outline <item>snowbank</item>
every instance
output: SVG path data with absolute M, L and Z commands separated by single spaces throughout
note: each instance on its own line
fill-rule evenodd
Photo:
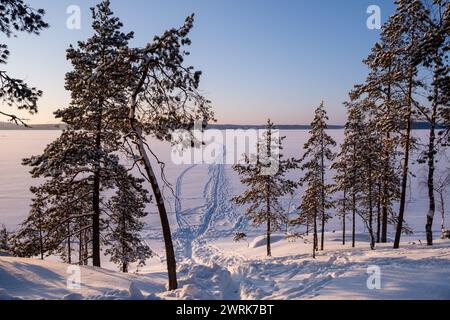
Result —
M 266 246 L 267 242 L 267 240 L 266 236 L 258 236 L 250 243 L 249 247 L 252 248 L 258 248 L 264 246 Z M 271 236 L 271 244 L 276 243 L 286 238 L 285 237 L 284 235 L 274 234 L 272 235 Z
M 99 268 L 85 267 L 80 267 L 80 287 L 68 286 L 68 279 L 74 275 L 73 269 L 68 269 L 68 265 L 54 262 L 10 257 L 0 257 L 0 300 L 21 299 L 79 300 L 84 299 L 109 300 L 128 299 L 134 300 L 155 299 L 154 292 L 160 292 L 165 291 L 165 275 L 157 273 L 150 276 L 130 274 L 124 274 Z

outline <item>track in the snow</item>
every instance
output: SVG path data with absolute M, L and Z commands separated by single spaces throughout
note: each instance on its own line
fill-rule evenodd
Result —
M 231 237 L 236 230 L 245 226 L 247 220 L 242 217 L 239 217 L 236 208 L 230 201 L 231 195 L 231 186 L 226 176 L 225 165 L 221 164 L 213 164 L 208 166 L 208 179 L 203 189 L 204 204 L 196 207 L 183 210 L 183 185 L 192 170 L 199 167 L 197 165 L 193 165 L 185 169 L 179 176 L 176 183 L 176 194 L 175 211 L 178 228 L 174 235 L 177 248 L 177 254 L 180 261 L 184 259 L 193 259 L 193 247 L 194 243 L 198 245 L 201 241 L 203 247 L 208 241 L 208 239 L 215 239 L 221 237 Z M 195 223 L 187 219 L 187 215 L 199 217 L 200 223 Z M 217 225 L 219 221 L 224 222 L 218 230 Z

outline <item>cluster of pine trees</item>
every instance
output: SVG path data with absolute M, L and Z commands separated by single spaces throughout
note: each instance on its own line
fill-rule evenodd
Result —
M 242 178 L 241 182 L 249 187 L 245 195 L 234 198 L 237 204 L 248 206 L 246 213 L 256 225 L 267 223 L 267 252 L 270 256 L 270 234 L 280 229 L 279 224 L 289 219 L 283 208 L 272 208 L 271 204 L 279 204 L 281 197 L 288 193 L 293 193 L 296 186 L 304 186 L 298 217 L 288 223 L 296 225 L 305 225 L 308 235 L 311 227 L 313 234 L 313 256 L 319 248 L 324 249 L 325 226 L 333 211 L 342 221 L 343 236 L 342 243 L 346 243 L 346 221 L 352 220 L 352 246 L 355 246 L 356 219 L 360 218 L 368 231 L 371 249 L 375 249 L 375 243 L 387 243 L 388 225 L 393 225 L 395 229 L 394 248 L 399 248 L 402 233 L 409 232 L 409 228 L 404 222 L 406 210 L 406 199 L 409 177 L 413 174 L 410 169 L 412 149 L 421 150 L 418 162 L 426 166 L 429 209 L 424 215 L 427 244 L 433 245 L 432 227 L 436 209 L 435 193 L 439 193 L 442 213 L 444 213 L 443 193 L 448 185 L 448 173 L 436 182 L 436 166 L 439 152 L 449 145 L 450 92 L 450 67 L 449 62 L 450 40 L 450 1 L 397 0 L 397 9 L 382 28 L 380 39 L 364 62 L 370 70 L 365 83 L 356 85 L 349 95 L 350 99 L 345 103 L 348 119 L 345 125 L 345 139 L 335 154 L 335 142 L 326 132 L 328 119 L 322 103 L 315 111 L 315 118 L 311 125 L 310 137 L 304 147 L 304 155 L 300 160 L 290 159 L 285 166 L 280 156 L 280 176 L 284 177 L 286 171 L 300 167 L 305 175 L 295 185 L 288 179 L 275 179 L 270 184 L 272 189 L 266 188 L 264 182 L 271 180 L 260 173 L 262 164 L 250 165 L 247 157 L 246 164 L 233 167 Z M 427 123 L 429 141 L 421 145 L 412 135 L 413 124 L 418 121 Z M 333 181 L 326 181 L 326 172 L 334 173 Z M 396 203 L 399 207 L 398 213 L 393 209 Z M 274 128 L 269 122 L 268 132 Z M 318 236 L 320 227 L 320 246 Z M 237 239 L 243 239 L 242 233 Z
M 28 257 L 57 255 L 68 263 L 101 267 L 101 255 L 106 255 L 126 273 L 131 263 L 143 265 L 152 252 L 140 235 L 144 227 L 143 218 L 147 216 L 149 204 L 154 205 L 159 214 L 165 246 L 170 290 L 177 289 L 176 264 L 171 232 L 161 185 L 171 186 L 164 177 L 164 163 L 159 160 L 147 141 L 148 137 L 163 141 L 172 141 L 172 134 L 176 129 L 191 130 L 196 122 L 206 124 L 214 120 L 209 101 L 198 92 L 201 73 L 183 62 L 189 53 L 186 48 L 191 42 L 188 35 L 193 26 L 193 16 L 188 16 L 181 27 L 168 30 L 142 47 L 130 47 L 134 34 L 121 32 L 123 25 L 110 9 L 110 1 L 104 0 L 91 10 L 93 36 L 68 48 L 67 59 L 72 65 L 72 70 L 66 74 L 66 88 L 71 94 L 70 105 L 55 112 L 55 116 L 68 126 L 40 155 L 23 160 L 23 164 L 31 168 L 32 177 L 41 179 L 42 183 L 30 189 L 34 196 L 28 217 L 12 236 L 2 231 L 2 251 L 8 246 L 8 250 L 17 256 Z M 43 20 L 44 11 L 31 8 L 21 0 L 4 0 L 0 6 L 0 30 L 8 36 L 15 31 L 25 31 L 36 34 L 48 26 Z M 7 76 L 5 72 L 0 72 L 0 97 L 21 109 L 37 112 L 36 102 L 41 92 Z M 14 122 L 26 125 L 23 118 L 1 111 Z M 5 63 L 9 53 L 6 46 L 1 45 L 1 63 Z M 154 167 L 155 161 L 159 167 L 160 180 Z M 136 167 L 141 174 L 135 177 L 132 172 Z M 194 137 L 183 137 L 191 141 Z

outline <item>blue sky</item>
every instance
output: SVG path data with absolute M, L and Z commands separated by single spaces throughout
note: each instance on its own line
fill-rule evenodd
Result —
M 365 24 L 369 15 L 365 12 L 369 5 L 380 5 L 383 22 L 394 11 L 392 0 L 309 0 L 121 0 L 112 0 L 112 9 L 123 21 L 125 31 L 135 30 L 134 45 L 143 45 L 165 29 L 181 25 L 185 17 L 191 13 L 197 14 L 191 38 L 193 42 L 188 63 L 203 71 L 201 89 L 213 103 L 219 123 L 250 124 L 262 124 L 269 117 L 278 124 L 303 124 L 311 121 L 315 107 L 324 99 L 332 123 L 344 123 L 345 111 L 342 104 L 353 85 L 364 80 L 367 71 L 362 62 L 379 36 L 379 30 L 369 30 Z M 11 57 L 6 69 L 14 76 L 23 78 L 44 91 L 39 114 L 30 118 L 32 123 L 53 123 L 53 111 L 68 104 L 70 95 L 64 90 L 64 74 L 70 69 L 70 65 L 65 59 L 65 51 L 69 44 L 73 44 L 90 36 L 90 8 L 98 2 L 89 0 L 27 0 L 32 6 L 46 9 L 46 18 L 51 26 L 38 37 L 22 34 L 17 38 L 3 39 L 10 47 Z M 81 6 L 82 23 L 80 31 L 66 29 L 67 9 L 71 4 Z

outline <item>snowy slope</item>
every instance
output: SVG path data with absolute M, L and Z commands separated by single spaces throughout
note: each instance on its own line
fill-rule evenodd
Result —
M 450 241 L 440 241 L 432 248 L 418 244 L 405 244 L 401 250 L 393 251 L 390 247 L 384 246 L 375 251 L 370 251 L 365 242 L 359 242 L 356 249 L 344 248 L 334 240 L 335 234 L 327 234 L 329 250 L 320 253 L 315 261 L 308 253 L 299 253 L 307 249 L 305 244 L 283 240 L 276 242 L 273 247 L 275 256 L 271 258 L 264 257 L 264 248 L 254 249 L 243 243 L 236 244 L 216 242 L 212 244 L 204 244 L 198 256 L 193 256 L 192 260 L 182 262 L 179 267 L 180 289 L 173 292 L 165 292 L 165 274 L 161 272 L 153 272 L 142 275 L 125 275 L 111 271 L 86 267 L 81 268 L 81 289 L 67 289 L 67 265 L 53 262 L 5 257 L 0 257 L 0 299 L 202 299 L 255 299 L 259 300 L 274 299 L 450 299 Z M 366 284 L 369 276 L 366 269 L 370 266 L 378 266 L 381 271 L 381 289 L 369 290 Z
M 165 280 L 163 274 L 152 274 L 151 277 L 140 275 L 125 275 L 112 271 L 82 266 L 80 275 L 81 288 L 68 289 L 67 281 L 72 273 L 66 264 L 30 259 L 24 259 L 0 256 L 0 299 L 112 299 L 134 299 L 155 298 L 150 293 L 165 290 Z

